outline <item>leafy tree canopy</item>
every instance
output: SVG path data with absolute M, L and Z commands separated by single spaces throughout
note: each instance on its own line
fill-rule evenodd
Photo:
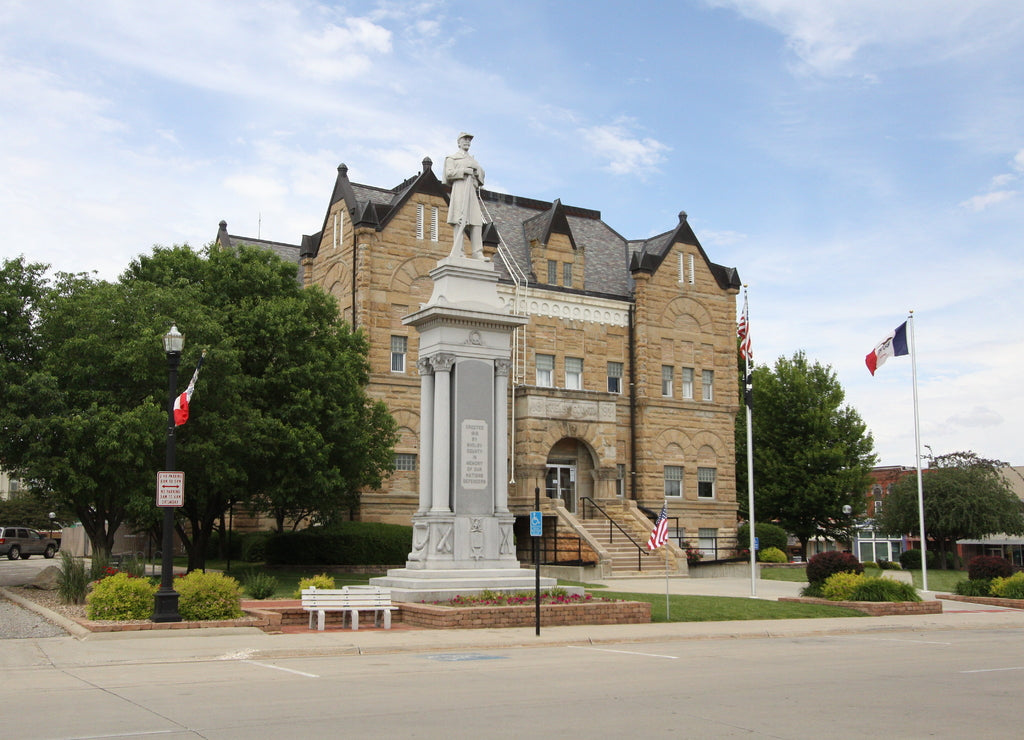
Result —
M 843 507 L 849 505 L 856 510 L 863 506 L 863 493 L 869 483 L 869 472 L 875 461 L 872 437 L 857 412 L 844 404 L 845 394 L 831 367 L 809 362 L 802 351 L 790 358 L 780 357 L 773 367 L 761 366 L 753 370 L 754 408 L 752 412 L 756 516 L 760 519 L 776 521 L 799 540 L 806 556 L 806 541 L 815 536 L 842 536 L 850 521 L 843 514 Z M 746 439 L 737 446 L 737 469 L 746 469 Z

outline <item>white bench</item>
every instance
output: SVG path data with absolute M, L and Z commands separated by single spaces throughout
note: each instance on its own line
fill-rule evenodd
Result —
M 340 589 L 318 589 L 314 587 L 302 590 L 302 608 L 310 613 L 308 626 L 312 630 L 314 617 L 316 615 L 318 632 L 325 630 L 326 611 L 342 611 L 342 627 L 344 627 L 346 616 L 350 616 L 353 630 L 358 630 L 359 622 L 359 611 L 374 611 L 375 626 L 380 626 L 382 621 L 385 629 L 391 629 L 391 614 L 397 607 L 392 606 L 390 589 L 374 586 L 347 586 Z

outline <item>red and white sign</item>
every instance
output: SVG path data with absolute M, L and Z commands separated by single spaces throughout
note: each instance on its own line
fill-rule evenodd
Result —
M 159 471 L 157 481 L 156 503 L 157 507 L 179 507 L 184 505 L 184 473 L 179 471 Z

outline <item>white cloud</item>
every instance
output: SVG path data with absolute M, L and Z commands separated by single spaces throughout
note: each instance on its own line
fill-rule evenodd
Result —
M 1002 203 L 1011 199 L 1018 195 L 1018 191 L 1008 190 L 1002 190 L 974 196 L 958 204 L 962 207 L 975 212 L 979 212 L 998 204 Z
M 615 174 L 622 175 L 630 174 L 642 176 L 651 172 L 656 171 L 670 147 L 650 137 L 639 138 L 627 130 L 633 121 L 626 119 L 621 119 L 615 123 L 577 129 L 579 133 L 598 156 L 608 160 L 606 168 Z

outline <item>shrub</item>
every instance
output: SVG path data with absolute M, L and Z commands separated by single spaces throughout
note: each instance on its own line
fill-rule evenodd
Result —
M 802 588 L 800 591 L 801 596 L 817 598 L 824 598 L 823 583 L 819 582 L 813 582 Z
M 221 573 L 194 571 L 181 578 L 176 580 L 175 586 L 179 596 L 178 612 L 183 620 L 192 621 L 230 619 L 242 616 L 242 612 L 239 604 L 241 589 L 237 580 Z
M 822 587 L 822 591 L 825 598 L 834 601 L 840 601 L 851 600 L 856 587 L 860 585 L 865 579 L 863 575 L 850 572 L 838 572 L 828 577 L 825 581 Z
M 959 595 L 968 596 L 976 596 L 981 597 L 991 595 L 991 579 L 978 579 L 972 580 L 966 579 L 957 582 L 954 586 L 954 592 Z
M 241 536 L 240 551 L 240 559 L 246 562 L 262 562 L 266 560 L 266 551 L 267 543 L 275 533 L 267 531 L 268 532 L 249 532 Z
M 314 565 L 393 565 L 405 562 L 412 548 L 412 530 L 410 526 L 379 523 L 355 522 L 342 522 L 325 528 L 315 527 L 300 531 L 274 535 L 266 541 L 266 560 L 267 564 Z
M 856 601 L 889 602 L 895 602 L 910 601 L 917 602 L 922 600 L 912 585 L 891 579 L 878 577 L 880 578 L 866 578 L 854 588 L 849 600 Z
M 248 570 L 243 577 L 243 585 L 246 592 L 251 598 L 259 600 L 267 599 L 276 593 L 278 582 L 276 578 L 268 573 L 258 570 Z
M 882 570 L 902 570 L 902 566 L 899 562 L 886 560 L 878 560 L 877 563 L 878 567 Z
M 61 558 L 60 573 L 58 577 L 58 595 L 64 604 L 84 604 L 88 591 L 89 579 L 86 572 L 84 560 L 72 556 L 69 552 L 60 551 Z
M 862 564 L 865 568 L 871 568 L 879 570 L 881 569 L 875 561 L 863 561 Z
M 969 579 L 974 580 L 1001 578 L 1007 578 L 1014 574 L 1013 564 L 1003 557 L 981 555 L 974 558 L 969 562 L 967 570 Z
M 922 568 L 921 561 L 921 550 L 917 549 L 907 550 L 900 554 L 899 561 L 903 569 L 908 570 L 919 570 Z M 937 554 L 930 549 L 927 554 L 928 567 L 934 570 L 937 560 Z
M 755 535 L 758 539 L 758 544 L 761 551 L 774 547 L 786 552 L 788 544 L 788 533 L 781 527 L 773 523 L 759 522 L 754 527 Z M 737 529 L 737 541 L 740 548 L 748 547 L 750 542 L 749 531 L 749 523 L 744 523 Z
M 775 547 L 770 547 L 766 549 L 761 549 L 758 553 L 758 560 L 762 562 L 773 563 L 784 563 L 788 562 L 788 557 L 783 551 Z
M 833 574 L 843 572 L 863 573 L 864 567 L 851 553 L 832 551 L 828 551 L 813 556 L 808 563 L 806 570 L 808 581 L 812 583 L 823 583 Z
M 300 579 L 297 589 L 293 594 L 293 598 L 300 599 L 302 590 L 311 588 L 324 589 L 335 589 L 335 581 L 334 577 L 327 574 L 320 574 L 315 576 Z
M 95 620 L 115 620 L 119 621 L 147 619 L 152 615 L 154 608 L 154 599 L 157 586 L 142 578 L 134 578 L 125 573 L 118 573 L 98 581 L 90 594 L 86 597 L 88 618 Z
M 992 579 L 990 592 L 994 596 L 1002 598 L 1019 599 L 1024 599 L 1024 573 L 1016 573 L 1008 577 L 997 577 Z

